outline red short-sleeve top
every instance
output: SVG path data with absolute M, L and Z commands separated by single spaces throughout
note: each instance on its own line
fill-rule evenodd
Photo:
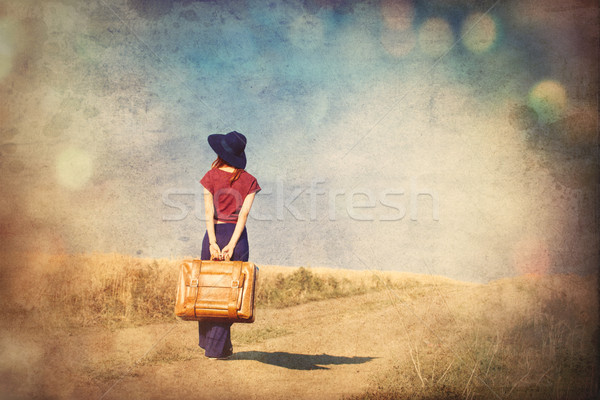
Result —
M 247 195 L 260 191 L 261 189 L 255 177 L 244 170 L 234 184 L 230 184 L 232 173 L 216 168 L 211 168 L 199 182 L 213 195 L 215 217 L 215 221 L 235 223 L 237 221 L 243 202 Z

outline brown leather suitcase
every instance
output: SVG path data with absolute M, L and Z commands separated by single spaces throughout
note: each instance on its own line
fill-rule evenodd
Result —
M 258 275 L 258 269 L 253 263 L 238 261 L 195 260 L 185 260 L 181 262 L 175 309 L 175 315 L 184 320 L 228 320 L 232 322 L 241 322 L 250 323 L 255 321 L 255 292 Z

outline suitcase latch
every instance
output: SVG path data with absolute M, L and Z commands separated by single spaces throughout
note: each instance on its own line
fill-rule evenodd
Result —
M 233 288 L 237 288 L 241 287 L 239 285 L 239 280 L 232 280 L 231 287 Z
M 195 287 L 197 287 L 199 282 L 198 283 L 198 279 L 192 279 L 190 282 L 190 286 Z

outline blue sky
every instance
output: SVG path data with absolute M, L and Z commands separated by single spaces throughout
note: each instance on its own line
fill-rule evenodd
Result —
M 597 263 L 598 230 L 593 223 L 597 201 L 597 80 L 598 4 L 590 1 L 425 1 L 259 1 L 245 2 L 66 0 L 51 2 L 0 2 L 0 88 L 3 92 L 1 166 L 6 193 L 0 208 L 7 248 L 47 252 L 117 252 L 149 257 L 198 256 L 204 230 L 199 180 L 215 157 L 206 142 L 207 135 L 237 130 L 248 136 L 248 169 L 263 186 L 248 224 L 252 259 L 255 263 L 405 270 L 482 281 L 527 272 L 591 272 Z M 32 235 L 37 238 L 32 250 L 23 242 Z

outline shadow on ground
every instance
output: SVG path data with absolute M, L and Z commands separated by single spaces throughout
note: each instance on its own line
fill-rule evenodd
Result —
M 322 365 L 360 364 L 373 360 L 376 357 L 353 357 L 333 356 L 325 354 L 319 355 L 310 355 L 281 352 L 248 351 L 236 353 L 228 360 L 253 360 L 272 365 L 295 370 L 301 370 L 330 369 Z

